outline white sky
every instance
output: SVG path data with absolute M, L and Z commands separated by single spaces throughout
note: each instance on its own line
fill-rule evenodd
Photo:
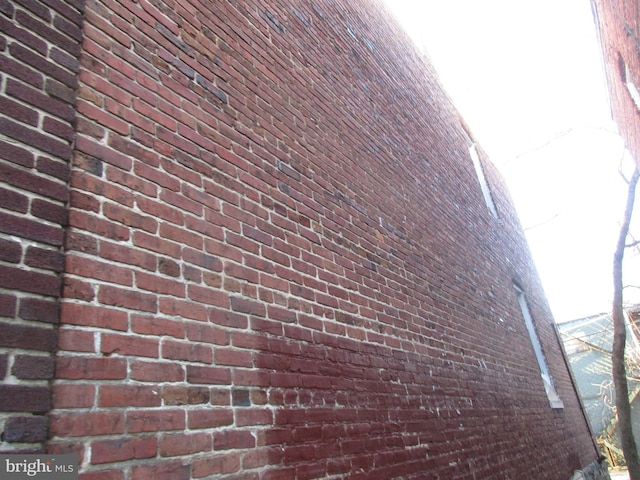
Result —
M 609 310 L 611 301 L 611 264 L 626 196 L 626 186 L 617 172 L 625 149 L 611 118 L 599 46 L 589 0 L 539 0 L 535 2 L 517 2 L 510 0 L 386 0 L 387 4 L 409 32 L 418 46 L 424 49 L 432 60 L 446 88 L 482 146 L 506 178 L 523 224 L 556 321 L 568 320 Z M 640 256 L 627 251 L 626 273 L 628 282 L 640 285 Z M 626 289 L 628 301 L 640 302 L 640 289 Z M 634 223 L 640 226 L 638 210 Z M 624 163 L 628 168 L 632 162 L 627 158 Z

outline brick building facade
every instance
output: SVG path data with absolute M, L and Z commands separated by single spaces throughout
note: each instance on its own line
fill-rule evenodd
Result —
M 609 89 L 612 114 L 627 148 L 640 167 L 640 2 L 636 0 L 592 0 L 592 6 L 603 52 L 604 65 Z
M 518 220 L 503 182 L 463 124 L 430 66 L 376 0 L 293 2 L 222 1 L 0 0 L 0 48 L 1 70 L 0 167 L 3 173 L 0 212 L 0 417 L 2 452 L 78 453 L 82 480 L 111 480 L 212 478 L 255 479 L 319 478 L 566 479 L 583 467 L 593 479 L 603 474 Z

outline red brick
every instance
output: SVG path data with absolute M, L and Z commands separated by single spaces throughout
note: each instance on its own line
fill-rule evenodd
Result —
M 95 296 L 94 287 L 91 283 L 68 277 L 64 278 L 62 297 L 69 299 L 72 299 L 89 302 L 94 300 Z
M 188 296 L 191 300 L 209 305 L 213 305 L 226 308 L 229 304 L 229 294 L 225 291 L 209 288 L 192 285 L 188 286 Z
M 46 327 L 0 323 L 0 329 L 3 334 L 0 338 L 0 346 L 11 348 L 19 348 L 40 351 L 54 351 L 57 345 L 57 337 L 56 332 Z
M 156 362 L 130 361 L 130 375 L 133 380 L 144 382 L 177 382 L 184 381 L 185 377 L 185 370 L 184 366 L 176 363 Z
M 192 264 L 197 265 L 209 271 L 222 272 L 222 264 L 221 260 L 217 257 L 200 251 L 189 248 L 185 248 L 183 251 L 183 260 L 184 260 Z
M 28 380 L 48 380 L 53 378 L 54 368 L 54 358 L 50 356 L 16 355 L 14 359 L 12 370 L 11 372 L 16 378 Z
M 121 134 L 129 134 L 129 125 L 121 119 L 115 116 L 109 114 L 102 109 L 98 108 L 87 102 L 79 101 L 77 105 L 77 111 L 91 120 L 111 130 Z
M 157 455 L 157 438 L 153 437 L 120 437 L 116 439 L 104 440 L 99 440 L 91 442 L 91 456 L 90 461 L 93 465 L 117 462 L 135 459 L 143 459 L 152 458 Z
M 16 312 L 17 300 L 14 295 L 10 295 L 0 294 L 0 316 L 7 317 L 13 317 Z
M 157 196 L 157 185 L 142 179 L 138 176 L 125 172 L 120 169 L 109 166 L 106 169 L 106 178 L 111 182 L 113 182 L 123 186 L 131 188 L 139 194 L 151 197 Z M 157 224 L 154 224 L 148 219 L 139 218 L 141 226 L 145 226 L 149 229 Z M 133 155 L 138 159 L 142 158 L 149 152 L 142 150 Z M 157 230 L 154 228 L 151 232 L 155 232 Z
M 253 355 L 249 352 L 238 350 L 223 349 L 217 348 L 215 350 L 215 363 L 218 365 L 224 365 L 242 367 L 253 367 Z
M 245 251 L 249 252 L 253 254 L 257 254 L 260 250 L 260 244 L 254 242 L 248 239 L 241 235 L 236 235 L 230 231 L 226 232 L 225 242 L 229 245 L 233 246 Z
M 296 468 L 279 467 L 281 468 L 273 467 L 267 471 L 261 476 L 265 480 L 293 480 L 297 478 Z
M 102 333 L 100 342 L 101 352 L 106 355 L 110 355 L 114 353 L 121 355 L 149 357 L 154 358 L 158 358 L 159 348 L 159 341 L 154 339 L 139 338 L 127 335 L 106 334 Z
M 185 338 L 185 327 L 184 322 L 177 320 L 153 316 L 136 315 L 132 315 L 131 324 L 131 328 L 133 332 L 144 335 L 164 336 L 167 335 L 176 338 Z
M 184 410 L 170 410 L 166 409 L 161 411 L 155 410 L 133 410 L 127 413 L 126 422 L 127 433 L 153 432 L 177 430 L 184 430 L 186 425 Z
M 121 470 L 108 470 L 102 469 L 96 471 L 79 473 L 79 480 L 124 480 L 124 472 Z
M 60 281 L 59 277 L 38 272 L 4 266 L 0 265 L 0 286 L 9 289 L 13 289 L 24 292 L 33 293 L 49 296 L 55 296 L 59 295 L 60 287 Z
M 47 437 L 48 427 L 49 422 L 47 418 L 42 416 L 19 416 L 17 417 L 11 417 L 6 420 L 2 437 L 5 442 L 18 443 L 36 443 L 45 441 Z
M 134 173 L 139 176 L 151 182 L 156 185 L 175 191 L 179 190 L 180 186 L 180 182 L 175 178 L 167 173 L 151 167 L 145 164 L 138 162 L 136 162 L 134 166 Z
M 48 412 L 51 407 L 51 394 L 48 387 L 18 385 L 2 384 L 0 387 L 0 411 L 9 412 L 29 412 L 39 414 Z
M 4 209 L 11 210 L 22 213 L 27 213 L 29 206 L 29 197 L 25 194 L 4 188 L 0 188 L 0 200 L 2 203 Z M 5 255 L 8 255 L 8 251 Z
M 67 351 L 88 352 L 95 352 L 95 336 L 93 332 L 91 332 L 80 330 L 65 329 L 59 329 L 58 344 L 59 349 Z
M 33 152 L 20 146 L 0 140 L 0 158 L 10 161 L 17 165 L 21 165 L 27 167 L 32 167 L 34 164 L 34 156 Z M 0 60 L 0 64 L 7 63 Z
M 239 430 L 224 430 L 226 431 L 215 432 L 213 436 L 214 450 L 226 450 L 235 449 L 254 448 L 256 445 L 256 440 L 252 432 Z
M 161 405 L 161 390 L 159 386 L 151 386 L 129 385 L 100 385 L 98 393 L 98 406 L 103 407 L 152 407 Z
M 132 159 L 112 149 L 100 144 L 92 139 L 87 137 L 79 136 L 76 139 L 75 146 L 78 151 L 90 156 L 98 159 L 109 164 L 128 171 L 132 170 Z
M 63 17 L 59 17 L 53 21 L 50 27 L 49 15 L 42 15 L 46 23 L 38 21 L 32 16 L 21 10 L 16 12 L 16 18 L 20 24 L 24 25 L 32 31 L 47 39 L 54 44 L 65 50 L 77 51 L 77 43 L 71 38 L 66 37 L 63 32 L 69 34 L 69 37 L 78 37 L 79 33 L 77 27 L 75 29 L 63 21 Z M 61 24 L 66 26 L 60 29 Z M 72 34 L 75 30 L 75 35 Z
M 208 388 L 204 387 L 167 386 L 163 387 L 163 399 L 166 405 L 195 405 L 209 403 L 211 396 Z
M 107 281 L 126 286 L 133 286 L 133 275 L 130 269 L 118 267 L 99 261 L 94 258 L 89 258 L 72 255 L 67 255 L 66 260 L 66 271 L 71 274 L 99 280 Z
M 165 340 L 162 344 L 162 358 L 168 359 L 181 360 L 210 364 L 213 359 L 213 355 L 211 347 L 204 345 L 189 343 L 178 342 L 169 340 Z
M 174 206 L 183 211 L 189 212 L 198 217 L 201 217 L 203 213 L 203 207 L 201 203 L 192 200 L 188 198 L 183 195 L 178 195 L 169 190 L 163 190 L 159 196 L 160 200 Z
M 268 387 L 270 384 L 270 374 L 266 371 L 242 369 L 236 369 L 234 372 L 234 384 L 238 386 Z
M 169 206 L 163 202 L 155 201 L 142 197 L 138 197 L 136 204 L 142 211 L 153 217 L 156 217 L 177 225 L 184 225 L 184 214 Z
M 185 184 L 182 188 L 184 194 L 188 197 L 194 201 L 199 203 L 211 209 L 216 210 L 220 210 L 220 202 L 218 198 L 210 195 L 206 193 L 191 187 Z
M 102 258 L 142 268 L 146 270 L 155 271 L 158 262 L 155 255 L 125 246 L 101 240 L 99 253 Z
M 140 289 L 160 294 L 168 295 L 180 298 L 184 298 L 186 293 L 184 283 L 178 279 L 170 279 L 159 277 L 159 276 L 142 272 L 136 272 L 136 287 Z
M 62 323 L 103 328 L 119 331 L 126 331 L 128 328 L 128 319 L 126 313 L 118 310 L 101 307 L 66 302 L 61 305 L 61 315 Z
M 239 280 L 245 280 L 251 283 L 255 284 L 259 283 L 259 270 L 253 268 L 253 266 L 248 264 L 246 258 L 245 261 L 247 263 L 248 267 L 229 262 L 225 266 L 225 273 L 227 276 L 235 278 Z
M 32 267 L 44 269 L 56 272 L 62 272 L 64 268 L 64 256 L 60 251 L 40 248 L 31 246 L 27 248 L 25 259 L 25 263 Z
M 227 311 L 220 309 L 210 309 L 209 320 L 216 324 L 227 327 L 241 329 L 246 329 L 248 325 L 248 317 L 245 315 Z
M 190 301 L 183 301 L 178 299 L 168 298 L 161 298 L 159 303 L 160 307 L 160 312 L 169 316 L 174 316 L 201 321 L 205 321 L 207 318 L 207 307 Z
M 48 116 L 46 116 L 42 124 L 42 127 L 44 131 L 56 137 L 60 138 L 69 142 L 72 142 L 74 137 L 74 130 L 71 125 L 66 122 L 58 120 Z
M 280 322 L 276 322 L 253 317 L 251 319 L 251 327 L 254 331 L 267 333 L 272 335 L 281 336 L 283 335 L 283 326 Z
M 164 258 L 159 258 L 158 261 L 158 272 L 172 277 L 179 277 L 181 273 L 180 265 L 176 262 L 170 259 Z
M 91 407 L 94 403 L 96 387 L 92 384 L 76 384 L 58 383 L 53 386 L 53 404 L 54 408 L 64 409 L 65 408 L 82 408 Z
M 170 462 L 161 462 L 155 461 L 153 464 L 134 466 L 131 471 L 131 480 L 146 480 L 152 478 L 158 480 L 189 480 L 191 467 L 182 461 Z
M 96 239 L 90 236 L 82 234 L 78 232 L 74 232 L 68 231 L 66 238 L 65 246 L 68 250 L 72 250 L 89 254 L 96 254 L 98 251 L 98 243 Z M 80 207 L 86 210 L 91 208 Z M 96 207 L 99 208 L 99 202 Z M 73 194 L 72 199 L 73 201 Z
M 187 365 L 187 379 L 190 383 L 203 384 L 231 384 L 231 374 L 229 368 L 205 367 L 196 366 L 192 365 Z
M 84 412 L 65 413 L 55 414 L 51 416 L 51 434 L 58 437 L 79 437 L 123 434 L 125 430 L 124 412 L 93 412 L 82 411 Z
M 272 319 L 277 320 L 284 322 L 291 323 L 296 322 L 297 318 L 297 312 L 287 309 L 278 307 L 273 305 L 268 305 L 268 317 Z
M 61 142 L 34 129 L 31 129 L 14 122 L 8 118 L 2 118 L 0 121 L 0 133 L 24 143 L 44 152 L 60 158 L 66 159 L 70 158 L 71 152 L 70 146 L 65 142 Z
M 69 211 L 69 225 L 78 229 L 84 230 L 116 241 L 129 241 L 129 231 L 124 227 L 116 223 L 92 216 L 84 212 L 73 209 Z
M 86 380 L 90 379 L 99 380 L 121 380 L 126 378 L 127 370 L 127 363 L 125 359 L 111 358 L 103 358 L 79 356 L 58 356 L 56 360 L 56 378 L 63 379 L 82 379 Z
M 157 300 L 155 296 L 139 292 L 110 286 L 106 285 L 102 285 L 99 290 L 98 298 L 100 302 L 106 305 L 111 305 L 117 307 L 121 307 L 148 312 L 157 312 Z
M 274 464 L 280 464 L 282 461 L 282 454 L 281 449 L 268 447 L 266 448 L 256 448 L 244 454 L 242 460 L 242 467 L 246 470 L 258 469 Z
M 141 115 L 153 121 L 158 123 L 164 127 L 170 130 L 175 130 L 177 125 L 176 120 L 169 115 L 164 115 L 152 108 L 146 103 L 138 99 L 133 99 L 133 106 L 136 111 Z M 152 82 L 150 82 L 153 86 L 158 86 Z
M 8 371 L 9 360 L 9 356 L 5 354 L 1 354 L 3 355 L 0 355 L 0 379 L 4 379 Z
M 200 459 L 194 460 L 192 467 L 192 476 L 195 478 L 199 478 L 233 473 L 239 471 L 241 467 L 240 458 L 238 454 L 230 453 L 229 454 L 219 455 L 208 455 Z
M 84 135 L 97 139 L 101 139 L 104 138 L 106 133 L 104 128 L 94 122 L 84 118 L 78 118 L 76 124 L 77 122 L 76 133 Z M 102 97 L 86 88 L 81 86 L 78 92 L 80 97 L 98 103 L 102 103 Z M 78 152 L 74 152 L 75 159 L 84 157 L 89 159 L 89 157 Z M 76 165 L 79 166 L 79 165 L 76 161 Z
M 193 430 L 202 429 L 217 428 L 223 426 L 228 426 L 233 424 L 233 412 L 229 409 L 213 409 L 209 408 L 202 410 L 190 410 L 188 413 L 188 428 Z
M 201 342 L 216 345 L 229 345 L 229 336 L 227 331 L 214 325 L 203 323 L 191 323 L 186 326 L 187 330 L 187 338 L 192 342 Z
M 208 452 L 212 451 L 212 438 L 211 434 L 202 432 L 203 433 L 188 433 L 166 434 L 161 437 L 159 448 L 160 455 L 164 457 L 179 456 L 203 452 Z
M 266 309 L 264 305 L 256 301 L 244 298 L 235 297 L 231 297 L 231 308 L 235 311 L 248 314 L 253 315 L 264 317 L 266 313 Z
M 47 454 L 72 454 L 77 456 L 77 458 L 84 458 L 85 446 L 82 442 L 76 441 L 67 441 L 51 440 L 47 442 L 46 449 Z
M 36 167 L 38 172 L 45 174 L 58 179 L 68 184 L 70 177 L 70 170 L 68 162 L 60 159 L 54 159 L 44 156 L 37 157 Z
M 181 252 L 181 248 L 179 244 L 164 240 L 158 237 L 152 236 L 146 233 L 137 231 L 133 235 L 133 244 L 137 247 L 147 250 L 165 255 L 174 258 L 180 258 Z
M 20 82 L 13 81 L 12 79 L 8 79 L 6 87 L 6 94 L 27 103 L 67 121 L 71 121 L 75 115 L 72 106 L 40 91 L 32 88 Z M 26 123 L 23 119 L 18 118 L 19 121 Z
M 235 413 L 235 424 L 239 427 L 262 425 L 273 425 L 273 413 L 271 409 L 262 409 L 252 408 L 250 409 L 238 409 Z
M 22 298 L 20 302 L 19 315 L 23 320 L 37 321 L 46 323 L 57 324 L 59 320 L 59 307 L 57 302 L 39 299 L 40 298 Z
M 158 228 L 158 223 L 156 219 L 151 217 L 138 214 L 130 209 L 117 205 L 105 202 L 102 207 L 104 215 L 111 220 L 119 224 L 134 228 L 134 229 L 146 231 L 152 234 L 157 232 Z

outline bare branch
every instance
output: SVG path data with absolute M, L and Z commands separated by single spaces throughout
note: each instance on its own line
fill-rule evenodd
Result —
M 623 276 L 622 267 L 626 241 L 629 231 L 635 198 L 635 191 L 640 175 L 638 168 L 636 168 L 628 184 L 627 200 L 622 225 L 620 229 L 613 262 L 613 273 L 614 295 L 612 307 L 612 317 L 614 328 L 614 334 L 612 350 L 612 373 L 615 389 L 616 412 L 618 417 L 619 432 L 622 448 L 629 472 L 631 480 L 640 480 L 640 459 L 632 429 L 630 400 L 625 361 L 626 327 L 623 299 Z
M 633 248 L 639 245 L 640 245 L 640 240 L 636 240 L 633 234 L 629 232 L 628 235 L 628 237 L 630 237 L 632 241 L 631 243 L 625 245 L 625 248 Z
M 525 233 L 526 232 L 535 228 L 537 228 L 545 225 L 551 222 L 561 215 L 560 213 L 556 213 L 556 214 L 543 221 L 533 225 L 529 227 L 524 228 Z

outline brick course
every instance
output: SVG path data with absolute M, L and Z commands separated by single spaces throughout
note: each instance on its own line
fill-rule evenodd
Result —
M 47 450 L 80 455 L 83 479 L 192 478 L 519 478 L 564 478 L 597 459 L 520 226 L 500 176 L 480 151 L 499 217 L 486 208 L 470 156 L 464 127 L 434 72 L 376 0 L 301 2 L 124 1 L 42 4 L 2 1 L 3 76 L 0 163 L 7 181 L 3 188 L 0 270 L 0 313 L 6 334 L 0 337 L 0 374 L 13 381 L 0 386 L 0 410 L 4 411 L 3 447 L 42 442 L 42 428 L 50 428 Z M 550 409 L 513 283 L 524 288 L 564 409 Z M 24 413 L 48 413 L 48 423 L 37 423 Z

